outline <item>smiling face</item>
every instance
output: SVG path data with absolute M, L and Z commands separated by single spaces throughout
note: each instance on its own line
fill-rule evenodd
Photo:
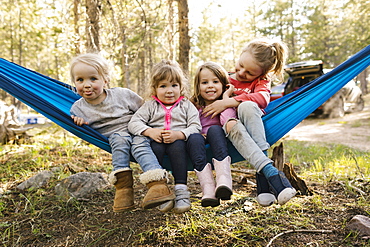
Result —
M 223 86 L 218 77 L 210 70 L 206 68 L 204 68 L 200 71 L 199 76 L 199 90 L 200 96 L 204 99 L 205 103 L 205 105 L 209 105 L 210 104 L 216 100 L 222 95 L 223 91 Z
M 257 65 L 257 63 L 255 59 L 250 53 L 251 52 L 243 52 L 240 57 L 235 67 L 236 69 L 235 79 L 242 82 L 251 82 L 257 78 L 262 75 L 263 71 L 261 67 Z
M 171 82 L 166 79 L 159 82 L 156 88 L 156 95 L 159 100 L 166 106 L 170 106 L 174 104 L 179 98 L 181 94 L 180 95 L 181 88 L 179 83 L 177 82 Z
M 104 88 L 107 83 L 98 72 L 95 68 L 82 62 L 78 62 L 73 68 L 72 72 L 74 76 L 74 81 L 78 94 L 84 98 L 88 103 L 93 104 L 98 104 L 102 102 L 106 97 L 106 93 L 104 92 Z

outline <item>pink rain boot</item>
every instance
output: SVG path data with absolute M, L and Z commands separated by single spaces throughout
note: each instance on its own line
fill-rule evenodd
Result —
M 207 206 L 215 207 L 219 205 L 220 205 L 219 199 L 215 197 L 215 190 L 216 186 L 215 181 L 213 176 L 211 164 L 208 163 L 201 172 L 196 170 L 195 171 L 201 186 L 203 195 L 202 198 L 201 203 L 202 207 L 209 207 Z
M 216 197 L 221 199 L 224 200 L 230 200 L 232 193 L 232 181 L 230 165 L 231 164 L 231 160 L 230 156 L 227 156 L 224 160 L 220 161 L 213 159 L 213 163 L 216 173 Z

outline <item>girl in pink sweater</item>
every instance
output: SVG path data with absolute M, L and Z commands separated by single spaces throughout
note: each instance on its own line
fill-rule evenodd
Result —
M 232 193 L 232 182 L 230 166 L 231 160 L 228 152 L 227 141 L 223 127 L 236 123 L 236 108 L 226 108 L 219 114 L 214 117 L 204 115 L 203 110 L 206 106 L 224 97 L 229 98 L 234 90 L 232 85 L 228 85 L 228 74 L 224 68 L 217 64 L 212 62 L 206 62 L 198 68 L 194 81 L 194 94 L 191 100 L 197 108 L 199 112 L 200 121 L 202 126 L 202 132 L 193 134 L 188 138 L 187 147 L 188 153 L 192 154 L 190 157 L 201 186 L 203 194 L 201 204 L 204 207 L 214 207 L 220 205 L 220 200 L 230 200 Z M 205 144 L 209 144 L 211 148 L 214 157 L 211 161 L 207 162 L 206 149 Z M 212 163 L 216 173 L 216 184 L 213 176 L 212 167 Z M 228 86 L 231 88 L 227 89 Z

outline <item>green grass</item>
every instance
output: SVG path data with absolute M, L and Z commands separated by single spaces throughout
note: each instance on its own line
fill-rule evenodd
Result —
M 258 206 L 254 199 L 255 187 L 249 184 L 240 183 L 242 176 L 254 182 L 254 175 L 233 172 L 234 194 L 231 201 L 223 201 L 221 206 L 214 208 L 204 208 L 200 206 L 200 187 L 194 172 L 189 172 L 189 186 L 192 196 L 192 210 L 184 214 L 162 213 L 155 209 L 147 210 L 138 209 L 120 214 L 113 213 L 111 208 L 114 195 L 114 188 L 94 194 L 89 201 L 61 200 L 55 196 L 54 187 L 62 179 L 70 176 L 71 172 L 65 169 L 66 165 L 73 165 L 92 172 L 103 172 L 108 173 L 112 170 L 110 154 L 72 136 L 57 126 L 53 125 L 42 131 L 34 129 L 32 143 L 17 145 L 4 145 L 0 149 L 0 241 L 3 246 L 265 246 L 274 236 L 287 230 L 315 230 L 322 229 L 335 231 L 330 234 L 304 233 L 296 233 L 284 235 L 275 240 L 275 246 L 307 246 L 308 242 L 316 246 L 366 246 L 368 242 L 346 228 L 347 223 L 355 214 L 370 215 L 370 161 L 368 152 L 363 152 L 340 145 L 315 144 L 296 141 L 284 141 L 284 150 L 286 161 L 292 163 L 298 174 L 315 193 L 311 196 L 297 196 L 285 205 L 274 205 L 265 208 Z M 22 192 L 16 190 L 16 185 L 43 170 L 49 170 L 55 167 L 60 168 L 46 187 Z M 141 171 L 137 164 L 132 164 L 135 181 L 135 199 L 138 204 L 147 190 L 137 181 Z M 244 161 L 234 165 L 238 169 L 251 168 Z
M 370 153 L 356 150 L 343 145 L 329 144 L 315 144 L 299 141 L 284 141 L 284 149 L 286 160 L 298 167 L 302 176 L 310 177 L 312 176 L 316 179 L 325 181 L 334 179 L 348 179 L 360 177 L 370 177 Z

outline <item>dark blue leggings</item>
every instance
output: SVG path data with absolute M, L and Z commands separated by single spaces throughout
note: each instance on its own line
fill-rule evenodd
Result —
M 207 163 L 206 150 L 205 144 L 209 143 L 213 154 L 213 158 L 219 161 L 224 159 L 229 156 L 228 152 L 227 141 L 224 131 L 221 126 L 214 125 L 209 128 L 205 139 L 201 134 L 197 133 L 190 135 L 187 141 L 187 150 L 194 167 L 198 171 L 202 171 Z
M 151 142 L 151 147 L 157 158 L 162 167 L 164 157 L 166 154 L 169 158 L 171 166 L 171 170 L 175 180 L 175 184 L 187 184 L 187 166 L 188 162 L 186 148 L 186 142 L 183 140 L 177 140 L 174 142 L 169 144 L 163 143 L 158 143 L 154 141 Z

